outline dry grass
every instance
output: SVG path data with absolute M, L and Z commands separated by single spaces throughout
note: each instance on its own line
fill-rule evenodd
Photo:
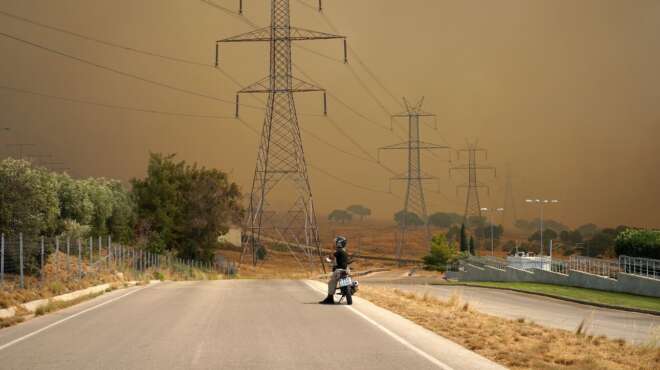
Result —
M 66 267 L 66 256 L 61 253 L 57 254 L 53 253 L 49 257 L 44 268 L 45 279 L 43 283 L 37 276 L 25 276 L 25 289 L 19 288 L 18 277 L 14 275 L 6 275 L 4 284 L 0 292 L 0 308 L 7 308 L 34 300 L 48 298 L 105 283 L 118 283 L 134 277 L 126 274 L 118 275 L 112 271 L 104 269 L 100 271 L 93 270 L 85 261 L 82 265 L 83 278 L 79 279 L 78 265 L 75 258 L 69 258 L 69 268 Z
M 24 321 L 25 320 L 24 316 L 17 316 L 19 315 L 11 317 L 5 318 L 0 318 L 0 328 L 3 328 L 15 325 Z
M 399 314 L 496 362 L 513 369 L 660 369 L 660 349 L 652 343 L 640 346 L 628 345 L 624 340 L 611 340 L 601 336 L 595 337 L 586 334 L 590 318 L 586 318 L 580 330 L 575 333 L 557 329 L 546 328 L 523 319 L 509 320 L 483 314 L 472 309 L 467 302 L 463 301 L 460 293 L 454 295 L 448 300 L 441 300 L 426 294 L 422 295 L 393 289 L 370 287 L 363 287 L 360 292 L 361 296 L 380 306 Z
M 99 292 L 79 297 L 75 299 L 67 301 L 59 301 L 49 300 L 47 304 L 38 307 L 35 311 L 35 316 L 40 316 L 45 314 L 63 309 L 68 307 L 76 305 L 83 302 L 97 297 L 105 293 L 103 292 Z
M 269 250 L 268 255 L 265 261 L 260 261 L 256 267 L 252 266 L 249 260 L 250 258 L 246 257 L 236 278 L 247 279 L 315 279 L 321 274 L 320 263 L 317 256 L 313 261 L 313 269 L 310 269 L 309 262 L 302 264 L 304 256 L 301 252 L 296 255 L 298 261 L 288 252 L 282 252 Z M 391 264 L 362 260 L 357 260 L 350 267 L 355 271 L 363 271 L 377 267 L 394 266 Z M 221 254 L 230 260 L 238 261 L 240 256 L 240 252 L 226 251 L 222 250 Z

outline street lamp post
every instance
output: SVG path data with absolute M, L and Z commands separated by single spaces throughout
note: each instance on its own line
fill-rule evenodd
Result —
M 505 208 L 488 209 L 490 208 L 481 208 L 481 211 L 486 212 L 488 213 L 489 217 L 490 229 L 491 249 L 491 256 L 494 256 L 494 242 L 492 214 L 493 211 L 498 212 L 503 212 Z
M 544 210 L 544 206 L 548 204 L 555 204 L 559 203 L 559 200 L 553 199 L 555 200 L 539 199 L 526 199 L 526 203 L 534 203 L 539 204 L 540 208 L 540 239 L 541 247 L 540 254 L 544 253 L 543 252 L 543 224 Z

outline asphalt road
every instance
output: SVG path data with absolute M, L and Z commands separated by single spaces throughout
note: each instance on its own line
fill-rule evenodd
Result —
M 486 369 L 498 366 L 463 348 L 423 329 L 402 318 L 358 298 L 352 306 L 322 306 L 315 303 L 323 297 L 323 286 L 315 282 L 293 281 L 235 281 L 164 283 L 112 292 L 86 303 L 0 330 L 0 368 L 5 369 L 439 369 Z
M 509 291 L 470 287 L 424 285 L 425 278 L 408 279 L 402 271 L 375 273 L 367 277 L 361 277 L 360 284 L 374 284 L 390 286 L 422 293 L 427 291 L 435 296 L 442 298 L 447 298 L 459 291 L 463 299 L 468 302 L 479 311 L 496 316 L 513 319 L 524 318 L 545 326 L 573 331 L 586 319 L 590 324 L 587 332 L 596 335 L 604 335 L 611 338 L 620 338 L 635 343 L 646 343 L 654 337 L 660 336 L 660 316 L 602 308 L 533 295 Z

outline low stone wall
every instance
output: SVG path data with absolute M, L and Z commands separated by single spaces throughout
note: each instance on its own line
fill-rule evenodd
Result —
M 624 273 L 619 273 L 617 283 L 618 281 L 617 287 L 620 292 L 656 297 L 660 297 L 660 280 L 648 278 L 646 277 Z
M 660 297 L 660 280 L 622 273 L 618 275 L 618 280 L 579 271 L 570 270 L 568 275 L 539 269 L 533 269 L 529 271 L 508 267 L 503 270 L 489 266 L 482 267 L 466 264 L 462 272 L 446 272 L 446 278 L 462 281 L 470 281 L 521 282 L 530 282 L 579 287 L 584 288 L 633 294 L 656 297 Z

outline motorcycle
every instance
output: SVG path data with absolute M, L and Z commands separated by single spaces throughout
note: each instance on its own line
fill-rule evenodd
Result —
M 337 290 L 341 296 L 338 303 L 341 303 L 345 298 L 347 305 L 352 305 L 352 296 L 357 293 L 359 284 L 355 279 L 354 281 L 348 270 L 340 270 L 340 274 L 339 278 L 337 282 Z

